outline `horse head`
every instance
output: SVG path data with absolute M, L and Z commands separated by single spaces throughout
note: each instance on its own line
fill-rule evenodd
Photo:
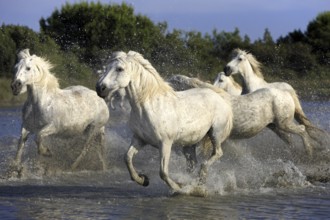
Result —
M 21 51 L 18 53 L 18 62 L 15 66 L 15 73 L 11 85 L 12 91 L 14 95 L 18 95 L 23 93 L 27 91 L 27 86 L 34 84 L 38 84 L 44 77 L 45 70 L 46 71 L 47 71 L 52 68 L 52 65 L 46 61 L 41 58 L 36 56 L 37 55 L 30 55 L 29 50 L 30 49 L 26 49 Z
M 213 85 L 223 89 L 227 87 L 226 86 L 229 82 L 230 78 L 229 80 L 229 77 L 226 76 L 224 72 L 220 72 L 219 74 L 218 72 L 216 79 L 214 81 Z
M 96 87 L 97 94 L 102 98 L 109 97 L 115 92 L 120 89 L 123 88 L 127 87 L 130 81 L 130 75 L 128 71 L 127 70 L 128 66 L 126 61 L 127 55 L 125 52 L 119 51 L 121 52 L 116 52 L 111 55 L 109 61 L 110 63 L 108 64 L 104 73 L 97 82 Z
M 245 51 L 243 50 L 237 49 L 235 50 L 234 51 L 234 56 L 232 60 L 224 67 L 224 72 L 226 76 L 230 76 L 230 75 L 250 73 L 254 74 L 260 78 L 264 78 L 261 72 L 261 64 L 252 54 Z
M 25 50 L 20 51 L 17 56 L 18 58 L 18 62 L 15 66 L 15 72 L 11 85 L 12 91 L 14 95 L 18 95 L 27 91 L 27 87 L 26 85 L 29 83 L 29 75 L 32 75 L 33 70 L 31 70 L 31 59 L 32 59 L 28 49 L 23 49 Z
M 248 53 L 244 51 L 239 49 L 235 49 L 237 50 L 234 50 L 234 55 L 231 61 L 225 66 L 223 72 L 224 70 L 225 75 L 228 76 L 241 73 L 245 71 L 246 65 L 248 65 L 248 61 L 246 56 L 247 54 Z

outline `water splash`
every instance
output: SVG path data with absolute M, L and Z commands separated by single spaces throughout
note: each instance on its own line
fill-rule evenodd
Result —
M 171 157 L 169 170 L 172 178 L 183 184 L 183 194 L 196 195 L 222 195 L 252 192 L 263 192 L 275 189 L 291 189 L 308 187 L 317 182 L 330 182 L 330 171 L 329 167 L 330 161 L 330 135 L 322 137 L 322 147 L 316 148 L 313 160 L 308 160 L 300 138 L 294 137 L 294 146 L 289 147 L 271 132 L 266 129 L 255 137 L 247 140 L 233 141 L 226 142 L 223 146 L 224 155 L 210 168 L 206 184 L 202 187 L 198 185 L 198 171 L 200 165 L 206 157 L 198 150 L 199 161 L 196 171 L 190 174 L 186 170 L 186 161 L 180 149 L 174 147 Z M 5 184 L 17 182 L 46 184 L 47 180 L 51 184 L 55 182 L 61 184 L 87 184 L 102 186 L 109 184 L 127 184 L 131 187 L 136 187 L 136 190 L 146 192 L 169 191 L 168 187 L 159 176 L 159 151 L 151 146 L 144 147 L 133 160 L 138 171 L 145 173 L 150 177 L 150 184 L 149 188 L 144 188 L 131 181 L 123 158 L 128 148 L 132 134 L 127 124 L 129 113 L 129 105 L 125 113 L 120 109 L 111 112 L 111 119 L 106 131 L 106 150 L 105 154 L 108 164 L 108 170 L 103 173 L 95 151 L 91 149 L 77 172 L 71 172 L 70 167 L 83 145 L 83 139 L 77 140 L 61 138 L 52 140 L 48 140 L 54 157 L 42 157 L 37 154 L 37 148 L 31 137 L 27 143 L 26 150 L 23 156 L 24 174 L 22 179 L 7 179 L 3 178 L 0 182 Z M 18 136 L 7 136 L 0 139 L 0 146 L 2 157 L 0 164 L 2 177 L 15 155 Z M 315 122 L 319 118 L 323 118 L 318 125 L 328 131 L 330 126 L 323 116 L 318 114 L 310 118 Z

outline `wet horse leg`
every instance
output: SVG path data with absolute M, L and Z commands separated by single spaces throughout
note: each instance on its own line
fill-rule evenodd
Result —
M 133 158 L 138 152 L 145 144 L 138 138 L 134 135 L 132 139 L 131 144 L 126 154 L 125 161 L 132 180 L 143 186 L 148 186 L 149 184 L 149 180 L 147 176 L 146 175 L 137 173 L 137 172 L 134 167 L 133 162 Z
M 38 147 L 38 152 L 40 155 L 47 156 L 51 156 L 52 154 L 48 147 L 45 147 L 43 144 L 44 137 L 48 136 L 55 133 L 56 130 L 52 123 L 42 128 L 43 129 L 39 131 L 36 138 L 36 142 Z
M 213 151 L 209 159 L 202 164 L 201 167 L 199 175 L 199 185 L 205 184 L 206 182 L 206 178 L 208 171 L 209 167 L 224 154 L 222 150 L 220 141 L 218 137 L 220 136 L 213 134 L 210 137 L 213 147 Z
M 19 140 L 17 153 L 16 154 L 15 159 L 11 165 L 7 174 L 9 176 L 16 176 L 20 177 L 23 168 L 21 164 L 21 160 L 25 143 L 28 137 L 29 133 L 23 126 L 21 130 L 21 135 Z
M 103 126 L 100 130 L 99 134 L 98 134 L 100 138 L 100 143 L 99 150 L 97 151 L 100 162 L 101 160 L 102 165 L 102 169 L 105 170 L 107 169 L 107 165 L 104 157 L 105 151 L 105 133 L 104 128 Z
M 190 173 L 192 173 L 194 169 L 196 164 L 197 164 L 196 149 L 196 145 L 191 145 L 193 146 L 187 146 L 183 147 L 183 153 L 186 159 L 187 165 L 187 171 Z
M 89 125 L 88 125 L 85 131 L 86 134 L 87 132 L 87 139 L 85 145 L 80 154 L 76 159 L 72 165 L 71 168 L 71 170 L 75 170 L 78 166 L 82 159 L 84 158 L 88 151 L 89 150 L 91 138 L 94 136 L 95 132 L 95 126 L 91 124 Z
M 18 148 L 15 159 L 15 165 L 20 166 L 21 162 L 21 159 L 22 155 L 26 140 L 27 140 L 29 134 L 29 130 L 28 132 L 24 127 L 22 127 L 21 134 L 19 141 Z
M 312 157 L 313 149 L 311 145 L 309 140 L 309 136 L 305 129 L 305 126 L 303 125 L 297 125 L 293 122 L 289 121 L 288 121 L 281 123 L 279 126 L 279 128 L 287 132 L 293 133 L 298 135 L 302 138 L 304 145 L 309 157 L 311 158 Z
M 180 186 L 169 177 L 169 172 L 168 168 L 169 166 L 169 162 L 171 151 L 172 144 L 170 141 L 169 143 L 163 142 L 159 150 L 160 150 L 160 176 L 174 191 L 178 191 L 182 188 Z
M 277 134 L 280 139 L 281 139 L 287 144 L 291 147 L 293 146 L 292 139 L 289 133 L 284 131 L 280 129 L 274 124 L 269 124 L 267 127 L 272 130 L 275 134 Z

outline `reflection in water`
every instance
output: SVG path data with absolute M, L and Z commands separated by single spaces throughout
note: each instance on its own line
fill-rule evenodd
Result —
M 294 137 L 295 143 L 291 148 L 286 145 L 271 132 L 266 130 L 259 135 L 248 140 L 236 141 L 228 141 L 224 147 L 224 156 L 210 170 L 206 185 L 209 196 L 204 198 L 178 195 L 172 195 L 169 189 L 159 177 L 159 161 L 158 150 L 148 146 L 137 155 L 134 162 L 137 169 L 150 177 L 150 186 L 142 187 L 130 180 L 129 175 L 122 158 L 128 147 L 131 134 L 126 124 L 127 115 L 114 110 L 111 115 L 111 122 L 107 130 L 107 156 L 110 169 L 106 172 L 100 172 L 92 150 L 78 172 L 69 172 L 67 168 L 79 150 L 79 141 L 58 138 L 49 142 L 55 155 L 51 159 L 38 156 L 35 143 L 30 140 L 27 144 L 24 156 L 25 176 L 21 179 L 6 179 L 5 172 L 15 155 L 20 123 L 20 111 L 16 109 L 0 110 L 0 178 L 0 215 L 2 219 L 143 219 L 194 219 L 209 218 L 214 219 L 261 218 L 284 219 L 328 218 L 330 214 L 330 187 L 329 183 L 330 175 L 330 146 L 328 137 L 323 136 L 321 145 L 316 146 L 314 158 L 310 161 L 306 156 L 303 146 L 299 138 Z M 197 171 L 190 175 L 186 171 L 186 163 L 181 151 L 175 149 L 171 156 L 170 175 L 184 184 L 194 185 L 197 175 Z M 313 122 L 329 132 L 330 128 L 329 120 L 330 102 L 319 103 L 307 102 L 302 105 Z M 200 162 L 205 157 L 200 153 Z

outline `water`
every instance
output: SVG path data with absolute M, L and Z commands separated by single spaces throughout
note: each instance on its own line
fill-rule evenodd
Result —
M 23 156 L 24 174 L 22 178 L 7 178 L 6 173 L 16 151 L 21 121 L 19 108 L 0 109 L 0 219 L 203 219 L 330 219 L 330 152 L 329 139 L 325 134 L 321 138 L 321 143 L 316 146 L 313 160 L 307 160 L 300 138 L 295 138 L 295 146 L 288 147 L 272 133 L 266 130 L 256 137 L 241 141 L 230 141 L 223 147 L 224 155 L 211 169 L 205 187 L 208 193 L 208 197 L 198 197 L 179 195 L 174 195 L 159 177 L 159 158 L 157 150 L 149 146 L 140 151 L 134 161 L 136 168 L 150 177 L 149 187 L 143 187 L 131 181 L 126 167 L 122 159 L 128 147 L 131 134 L 126 124 L 127 114 L 121 113 L 120 109 L 111 112 L 111 122 L 107 129 L 107 146 L 106 155 L 109 167 L 107 171 L 100 171 L 98 162 L 92 150 L 77 172 L 71 172 L 68 168 L 81 148 L 80 140 L 56 139 L 50 147 L 54 154 L 50 159 L 38 156 L 32 136 L 27 142 L 26 151 Z M 330 133 L 330 102 L 303 102 L 303 108 L 314 123 Z M 171 157 L 170 174 L 174 179 L 193 187 L 197 176 L 197 171 L 190 175 L 185 170 L 185 159 L 180 151 L 174 151 Z M 201 160 L 205 157 L 200 153 Z

